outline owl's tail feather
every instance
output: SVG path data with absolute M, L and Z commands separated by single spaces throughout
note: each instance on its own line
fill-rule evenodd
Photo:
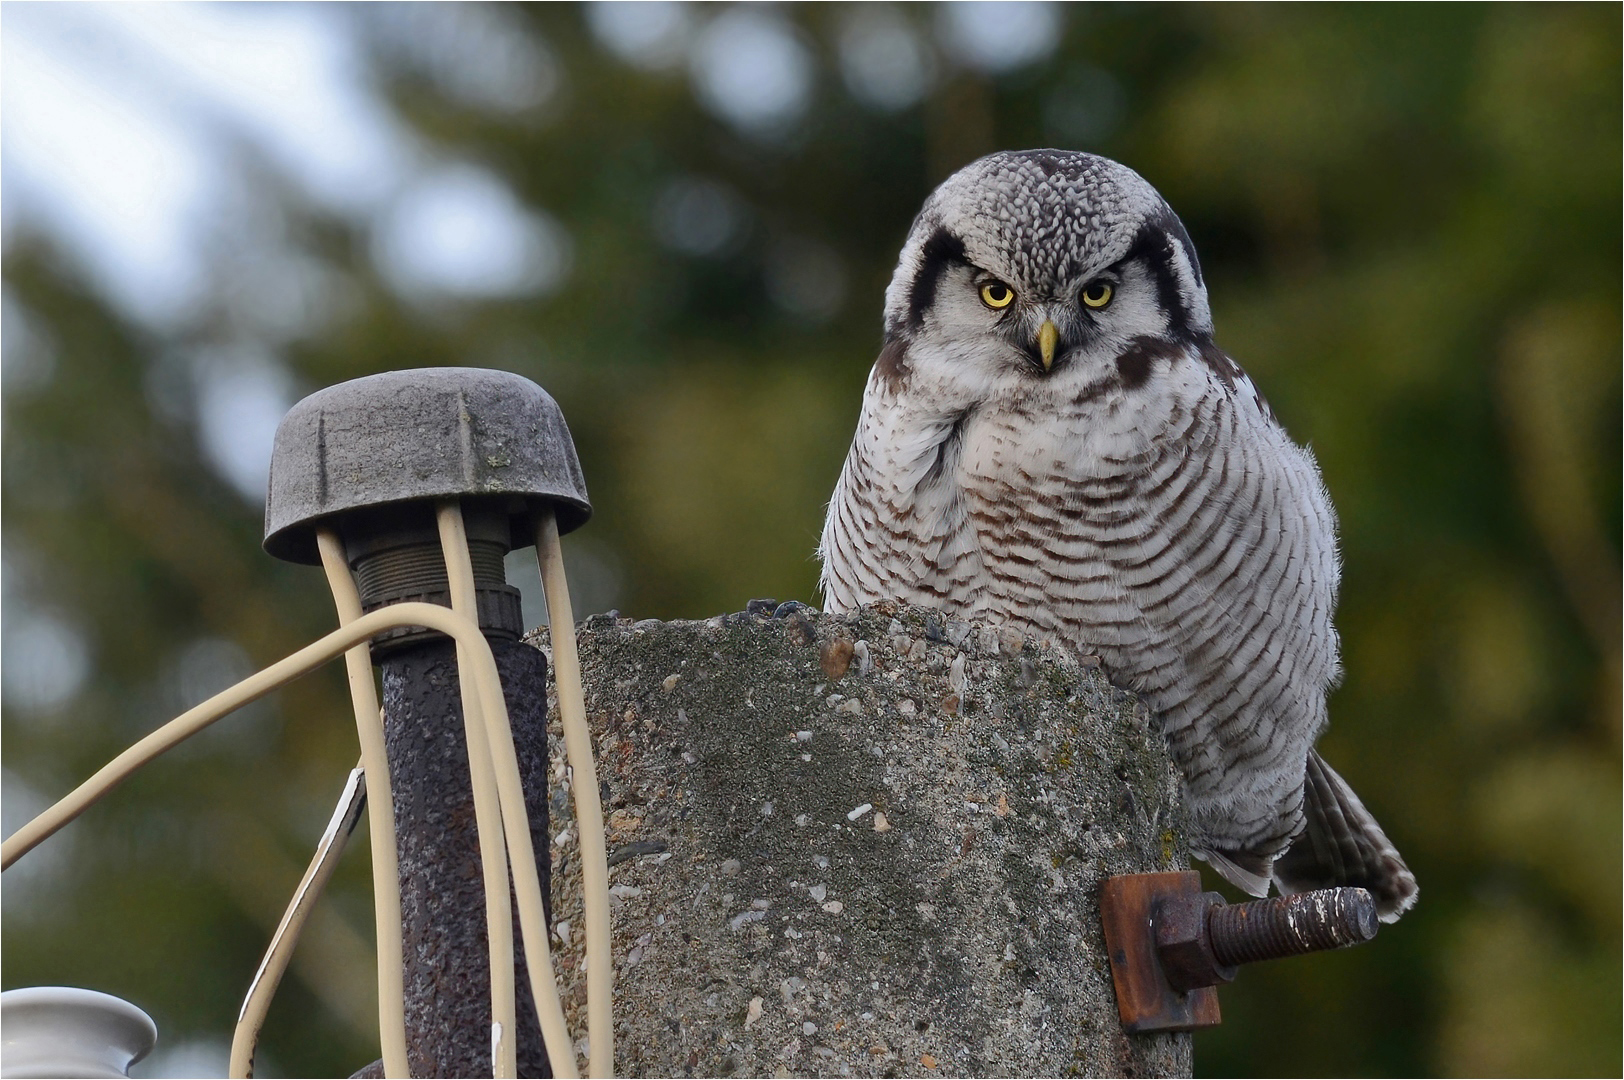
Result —
M 1397 850 L 1348 784 L 1312 750 L 1308 758 L 1304 801 L 1306 831 L 1274 862 L 1273 876 L 1282 894 L 1338 886 L 1355 886 L 1367 889 L 1376 901 L 1380 920 L 1393 923 L 1414 904 L 1418 891 L 1417 882 Z
M 1208 863 L 1228 881 L 1236 887 L 1255 897 L 1267 897 L 1271 878 L 1271 858 L 1242 851 L 1198 850 L 1192 854 Z

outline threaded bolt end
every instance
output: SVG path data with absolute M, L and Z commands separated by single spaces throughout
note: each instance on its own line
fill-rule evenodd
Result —
M 437 542 L 387 549 L 358 559 L 355 566 L 365 612 L 405 601 L 418 601 L 450 606 L 450 594 L 443 554 Z M 469 547 L 475 582 L 475 604 L 479 626 L 488 638 L 515 640 L 522 635 L 523 623 L 519 590 L 505 583 L 503 546 L 481 540 L 470 540 Z M 440 639 L 440 633 L 420 627 L 402 627 L 379 634 L 372 641 L 375 659 L 398 649 Z
M 1215 908 L 1208 915 L 1208 932 L 1214 957 L 1222 964 L 1231 966 L 1344 947 L 1373 939 L 1379 929 L 1375 905 L 1370 893 L 1361 888 L 1333 888 Z
M 419 502 L 350 512 L 344 523 L 347 559 L 355 572 L 365 613 L 410 600 L 450 606 L 450 589 L 432 501 Z M 507 506 L 464 500 L 463 511 L 475 588 L 476 621 L 487 638 L 515 640 L 522 635 L 523 624 L 520 592 L 506 583 L 504 557 L 508 551 L 512 525 Z M 381 633 L 371 640 L 375 661 L 399 649 L 442 639 L 442 635 L 423 627 L 401 627 Z

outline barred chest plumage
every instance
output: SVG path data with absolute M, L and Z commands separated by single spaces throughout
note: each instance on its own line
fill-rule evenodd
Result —
M 1053 394 L 1010 393 L 943 415 L 940 387 L 871 387 L 851 459 L 831 507 L 827 602 L 836 609 L 891 596 L 1021 628 L 1100 657 L 1112 680 L 1140 693 L 1162 721 L 1186 775 L 1199 831 L 1219 846 L 1283 846 L 1299 828 L 1303 761 L 1324 723 L 1324 692 L 1336 673 L 1336 642 L 1330 619 L 1337 575 L 1331 517 L 1312 463 L 1269 419 L 1244 378 L 1226 386 L 1190 348 L 1159 348 L 1143 381 L 1129 387 L 1120 377 L 1058 379 Z M 1225 754 L 1221 735 L 1257 746 L 1253 754 Z M 1235 763 L 1250 765 L 1248 784 L 1234 784 Z M 1254 595 L 1259 585 L 1275 589 L 1266 605 Z M 1259 666 L 1254 641 L 1270 654 Z
M 1112 680 L 1139 693 L 1156 715 L 1185 779 L 1193 847 L 1231 881 L 1261 896 L 1272 880 L 1288 891 L 1333 882 L 1360 883 L 1375 891 L 1384 918 L 1395 918 L 1414 900 L 1414 877 L 1354 793 L 1312 750 L 1326 723 L 1326 694 L 1340 672 L 1333 616 L 1339 575 L 1333 512 L 1313 458 L 1289 439 L 1245 374 L 1214 345 L 1201 275 L 1182 225 L 1143 179 L 1104 158 L 1039 151 L 984 158 L 943 184 L 918 218 L 887 296 L 887 342 L 869 380 L 854 442 L 830 504 L 821 547 L 825 604 L 837 611 L 889 597 L 942 608 L 959 617 L 1014 625 L 1100 657 Z

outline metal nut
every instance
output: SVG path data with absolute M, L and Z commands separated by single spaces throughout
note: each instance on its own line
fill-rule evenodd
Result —
M 1169 984 L 1181 992 L 1231 982 L 1236 974 L 1236 967 L 1220 963 L 1212 951 L 1207 928 L 1209 912 L 1226 904 L 1220 893 L 1208 892 L 1195 895 L 1176 895 L 1163 898 L 1153 909 L 1153 923 L 1157 953 Z

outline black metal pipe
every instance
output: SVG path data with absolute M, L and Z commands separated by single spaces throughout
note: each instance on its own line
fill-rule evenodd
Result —
M 394 795 L 403 925 L 408 1064 L 414 1077 L 479 1077 L 491 1075 L 491 1000 L 484 893 L 454 645 L 444 638 L 392 652 L 381 660 L 387 745 Z M 520 642 L 492 641 L 512 727 L 544 898 L 551 897 L 547 801 L 546 660 L 541 652 Z M 535 1013 L 515 911 L 518 1075 L 525 1077 L 552 1076 Z

